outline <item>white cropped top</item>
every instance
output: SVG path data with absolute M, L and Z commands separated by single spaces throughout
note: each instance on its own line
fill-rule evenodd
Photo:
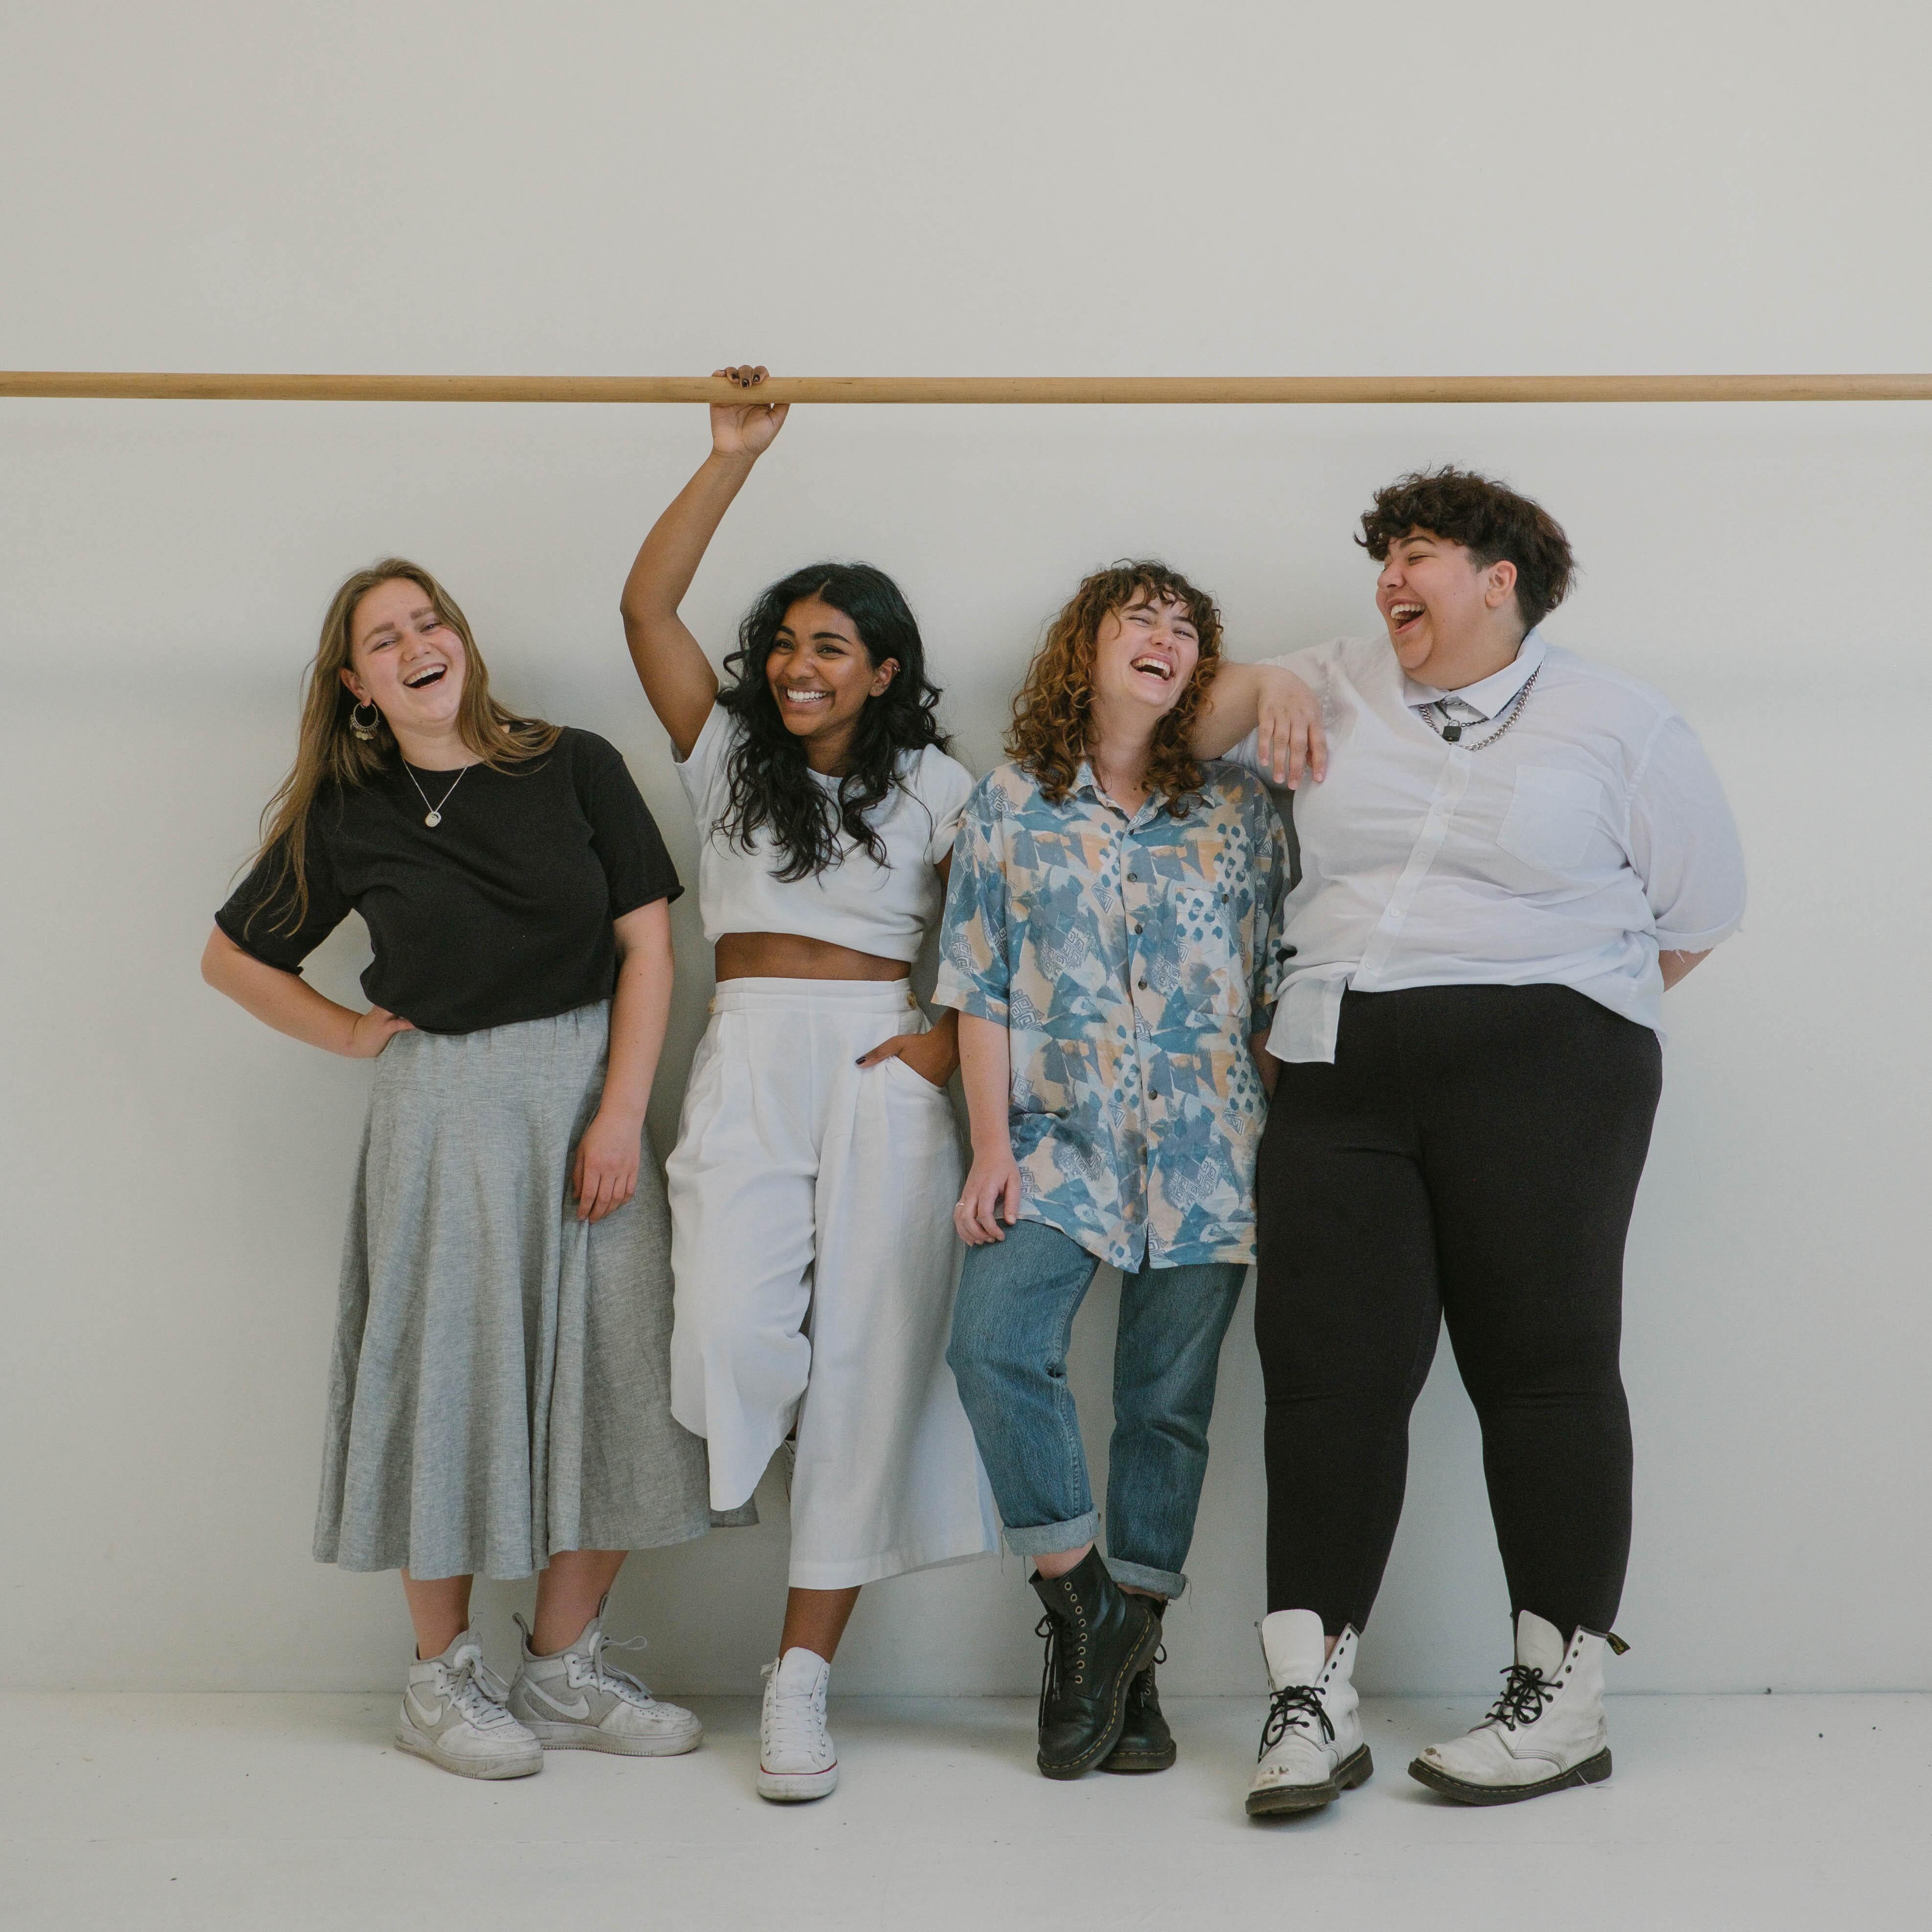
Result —
M 688 758 L 676 766 L 700 828 L 699 900 L 706 944 L 730 933 L 770 932 L 794 934 L 910 963 L 940 916 L 944 895 L 935 868 L 946 858 L 975 781 L 963 765 L 930 746 L 902 755 L 895 788 L 868 820 L 886 848 L 887 863 L 880 866 L 862 848 L 842 836 L 842 860 L 818 875 L 788 884 L 778 881 L 775 842 L 764 829 L 747 853 L 719 829 L 729 802 L 728 762 L 744 728 L 723 706 L 714 704 Z M 836 790 L 837 780 L 823 777 L 819 782 Z

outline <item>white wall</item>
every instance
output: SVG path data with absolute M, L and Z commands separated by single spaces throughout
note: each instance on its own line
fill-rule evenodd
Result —
M 1365 373 L 1900 369 L 1926 365 L 1926 14 L 1911 4 L 1702 6 L 1088 4 L 636 6 L 70 4 L 0 25 L 0 365 L 670 374 L 751 356 L 796 373 Z M 1348 535 L 1373 486 L 1408 466 L 1451 458 L 1504 473 L 1567 523 L 1587 572 L 1552 634 L 1664 686 L 1699 725 L 1732 791 L 1755 869 L 1748 929 L 1672 1000 L 1667 1090 L 1630 1252 L 1626 1360 L 1640 1449 L 1624 1688 L 1924 1686 L 1928 1450 L 1924 848 L 1932 690 L 1922 643 L 1932 410 L 1924 405 L 1656 409 L 800 410 L 718 542 L 689 609 L 716 648 L 760 585 L 813 553 L 865 556 L 898 574 L 924 620 L 963 755 L 983 769 L 1037 626 L 1089 566 L 1156 551 L 1214 588 L 1250 656 L 1370 622 L 1370 575 Z M 455 588 L 512 699 L 617 741 L 688 871 L 694 846 L 663 743 L 624 666 L 614 603 L 634 543 L 705 447 L 698 410 L 0 402 L 0 643 L 4 648 L 4 1144 L 0 1144 L 0 1677 L 21 1685 L 328 1687 L 391 1684 L 406 1639 L 394 1582 L 315 1568 L 307 1556 L 339 1229 L 368 1072 L 272 1036 L 200 985 L 201 939 L 291 746 L 296 676 L 334 580 L 386 550 L 418 556 Z M 1409 1510 L 1364 1666 L 1383 1688 L 1473 1687 L 1502 1661 L 1504 1608 L 1468 1414 L 1444 1355 L 1417 1416 Z M 1229 1340 L 1191 1602 L 1171 1631 L 1175 1690 L 1252 1689 L 1262 1593 L 1258 1377 L 1244 1312 Z M 1020 1563 L 1007 1558 L 868 1592 L 840 1672 L 845 1688 L 1023 1689 L 1036 1668 Z M 649 1630 L 665 1687 L 748 1689 L 774 1639 L 784 1537 L 771 1526 L 632 1563 L 616 1621 Z M 708 974 L 687 898 L 674 1034 L 652 1124 L 666 1144 Z M 1112 1310 L 1102 1292 L 1082 1330 L 1077 1388 L 1100 1424 Z M 332 989 L 352 988 L 357 936 L 345 931 L 317 967 Z M 484 1591 L 494 1636 L 527 1587 Z

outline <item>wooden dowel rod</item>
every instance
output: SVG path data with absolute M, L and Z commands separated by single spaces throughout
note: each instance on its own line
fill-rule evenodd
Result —
M 111 399 L 583 403 L 722 403 L 750 399 L 777 404 L 1387 404 L 1932 400 L 1932 374 L 1369 377 L 770 377 L 752 393 L 715 377 L 493 376 L 0 371 L 0 396 Z

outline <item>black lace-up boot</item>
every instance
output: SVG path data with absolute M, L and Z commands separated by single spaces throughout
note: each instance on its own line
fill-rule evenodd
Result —
M 1178 1746 L 1160 1708 L 1156 1676 L 1156 1666 L 1166 1659 L 1163 1646 L 1132 1679 L 1128 1694 L 1126 1716 L 1118 1742 L 1099 1767 L 1103 1772 L 1126 1774 L 1162 1772 L 1172 1767 L 1178 1759 Z M 1158 1628 L 1162 1624 L 1165 1606 L 1158 1599 L 1148 1598 Z
M 1060 1577 L 1048 1580 L 1036 1574 L 1030 1580 L 1047 1612 L 1036 1630 L 1047 1642 L 1039 1712 L 1039 1768 L 1051 1779 L 1078 1778 L 1106 1757 L 1118 1741 L 1128 1713 L 1130 1686 L 1139 1672 L 1151 1662 L 1160 1643 L 1160 1626 L 1148 1598 L 1124 1593 L 1113 1581 L 1096 1550 L 1090 1550 L 1077 1567 Z

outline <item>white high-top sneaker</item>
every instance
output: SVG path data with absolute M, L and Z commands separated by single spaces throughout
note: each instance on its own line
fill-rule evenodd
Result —
M 604 1635 L 599 1619 L 592 1619 L 574 1644 L 553 1656 L 539 1656 L 531 1649 L 530 1628 L 519 1615 L 514 1618 L 524 1634 L 522 1662 L 508 1693 L 508 1708 L 546 1749 L 584 1749 L 644 1756 L 676 1755 L 694 1750 L 703 1738 L 702 1725 L 693 1713 L 655 1699 L 638 1678 L 604 1661 L 607 1650 L 644 1648 L 641 1637 L 614 1644 Z
M 1618 1638 L 1578 1630 L 1566 1646 L 1558 1630 L 1541 1617 L 1525 1610 L 1518 1616 L 1514 1663 L 1501 1696 L 1482 1724 L 1458 1740 L 1427 1748 L 1409 1766 L 1410 1775 L 1450 1798 L 1474 1805 L 1514 1802 L 1566 1787 L 1602 1781 L 1612 1770 L 1603 1704 L 1604 1664 L 1606 1646 L 1620 1654 L 1628 1647 Z
M 1312 1610 L 1293 1610 L 1270 1613 L 1261 1625 L 1261 1637 L 1273 1696 L 1245 1808 L 1251 1817 L 1309 1810 L 1327 1804 L 1372 1775 L 1372 1756 L 1361 1736 L 1358 1694 L 1351 1681 L 1358 1636 L 1353 1627 L 1346 1628 L 1324 1663 L 1325 1634 L 1321 1617 Z
M 524 1777 L 542 1769 L 542 1750 L 536 1738 L 505 1708 L 506 1686 L 485 1669 L 473 1631 L 465 1630 L 440 1657 L 412 1662 L 394 1738 L 399 1747 L 458 1775 L 488 1780 Z
M 764 1669 L 765 1686 L 761 1716 L 760 1768 L 756 1786 L 760 1796 L 776 1802 L 802 1802 L 824 1798 L 836 1789 L 838 1777 L 837 1756 L 825 1725 L 831 1664 L 814 1652 L 795 1646 Z

